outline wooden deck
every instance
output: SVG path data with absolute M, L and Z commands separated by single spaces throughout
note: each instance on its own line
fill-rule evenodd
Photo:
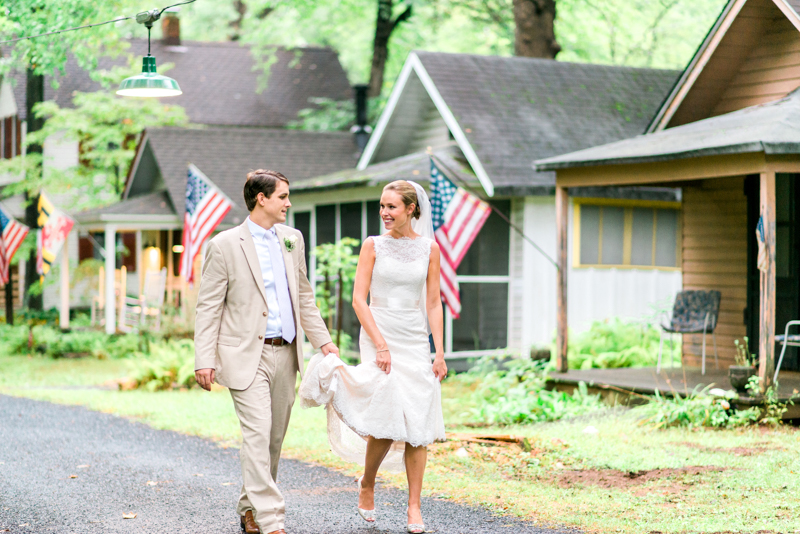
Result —
M 634 368 L 571 370 L 564 373 L 552 372 L 548 381 L 548 388 L 563 391 L 572 392 L 580 382 L 585 382 L 592 393 L 600 393 L 605 400 L 613 404 L 638 404 L 644 401 L 640 395 L 652 395 L 657 391 L 664 396 L 672 396 L 676 393 L 682 396 L 710 385 L 728 390 L 732 388 L 728 379 L 727 369 L 715 369 L 712 362 L 711 368 L 707 368 L 706 375 L 702 375 L 699 369 L 688 368 L 684 370 L 680 368 L 662 368 L 661 373 L 656 373 L 656 368 Z M 781 400 L 788 400 L 800 390 L 800 372 L 783 371 L 779 376 L 779 396 Z M 761 399 L 742 395 L 735 404 L 745 407 L 761 404 Z M 800 418 L 800 402 L 796 402 L 795 406 L 790 406 L 785 418 Z

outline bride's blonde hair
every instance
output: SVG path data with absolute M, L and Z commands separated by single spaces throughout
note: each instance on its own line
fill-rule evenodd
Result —
M 397 180 L 390 183 L 384 187 L 384 191 L 393 191 L 399 194 L 405 206 L 407 207 L 412 204 L 416 207 L 411 215 L 414 219 L 419 219 L 421 214 L 415 187 L 412 184 L 405 180 Z

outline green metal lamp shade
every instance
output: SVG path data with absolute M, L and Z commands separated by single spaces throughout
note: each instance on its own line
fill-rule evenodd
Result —
M 171 78 L 157 74 L 156 69 L 156 58 L 152 56 L 144 56 L 143 61 L 142 74 L 127 78 L 122 81 L 117 91 L 117 95 L 137 97 L 158 97 L 175 96 L 183 94 L 177 82 Z

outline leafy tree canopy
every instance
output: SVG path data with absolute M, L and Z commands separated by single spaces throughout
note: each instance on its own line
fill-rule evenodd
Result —
M 24 69 L 31 66 L 36 74 L 51 74 L 57 69 L 63 71 L 68 55 L 72 55 L 83 69 L 95 69 L 101 50 L 111 55 L 121 52 L 127 44 L 119 38 L 135 30 L 136 22 L 127 21 L 34 39 L 18 41 L 3 51 L 5 57 L 0 63 L 0 75 L 7 73 L 11 68 Z M 92 24 L 134 14 L 141 9 L 135 0 L 103 0 L 99 2 L 88 2 L 84 0 L 59 0 L 55 2 L 48 0 L 0 0 L 0 35 L 3 40 L 35 35 L 78 26 Z

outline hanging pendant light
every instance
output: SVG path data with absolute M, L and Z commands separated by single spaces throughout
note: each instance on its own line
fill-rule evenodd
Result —
M 159 97 L 176 96 L 182 94 L 182 90 L 174 79 L 158 74 L 156 68 L 156 58 L 150 54 L 150 33 L 154 22 L 160 18 L 161 10 L 154 10 L 137 14 L 136 21 L 143 24 L 148 28 L 148 55 L 143 57 L 142 73 L 138 75 L 127 78 L 120 83 L 117 94 L 122 96 L 139 97 Z

